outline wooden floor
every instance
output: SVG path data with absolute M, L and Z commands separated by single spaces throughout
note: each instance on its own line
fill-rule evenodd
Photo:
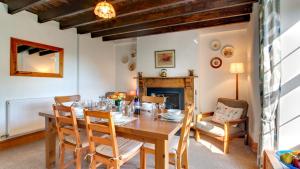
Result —
M 251 151 L 249 147 L 244 146 L 243 139 L 237 139 L 233 141 L 230 147 L 230 152 L 228 155 L 224 155 L 222 151 L 222 144 L 210 138 L 202 137 L 204 139 L 199 143 L 195 142 L 195 140 L 191 138 L 189 153 L 189 164 L 191 169 L 256 169 L 256 154 Z M 0 151 L 0 169 L 44 169 L 45 163 L 44 145 L 44 141 L 39 141 L 30 144 L 21 146 L 6 150 Z M 134 169 L 139 168 L 139 157 L 137 156 L 121 168 L 124 169 Z M 154 168 L 154 163 L 153 156 L 149 155 L 148 160 L 147 168 L 151 169 Z M 85 162 L 83 165 L 83 169 L 88 169 L 88 163 Z M 70 153 L 69 158 L 73 157 Z

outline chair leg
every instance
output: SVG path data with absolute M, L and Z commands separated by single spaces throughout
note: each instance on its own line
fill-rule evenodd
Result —
M 111 168 L 116 169 L 120 169 L 120 166 L 118 161 L 117 161 L 113 164 L 115 165 Z
M 185 169 L 188 169 L 189 168 L 188 161 L 188 150 L 186 146 L 184 153 L 183 151 L 183 164 Z
M 64 160 L 65 148 L 63 144 L 61 144 L 60 149 L 60 162 L 59 167 L 60 169 L 64 169 L 65 168 L 64 165 Z
M 198 129 L 195 129 L 195 139 L 198 143 L 200 140 L 200 133 Z
M 94 156 L 92 156 L 91 159 L 90 169 L 96 169 L 96 161 Z
M 140 169 L 146 169 L 146 152 L 144 148 L 142 147 L 140 151 Z
M 182 160 L 180 156 L 176 156 L 177 160 L 176 158 L 176 169 L 182 169 Z
M 230 140 L 226 139 L 224 141 L 224 154 L 228 154 L 229 152 L 229 141 Z
M 81 169 L 81 152 L 82 154 L 81 149 L 77 149 L 76 152 L 76 169 Z
M 244 144 L 246 145 L 250 144 L 248 142 L 249 137 L 248 139 L 248 134 L 245 134 L 244 139 Z

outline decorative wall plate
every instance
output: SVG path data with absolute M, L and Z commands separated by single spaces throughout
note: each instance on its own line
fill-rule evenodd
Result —
M 127 56 L 123 56 L 121 60 L 123 64 L 124 64 L 128 63 L 129 59 L 129 57 Z
M 222 62 L 221 58 L 217 57 L 215 57 L 211 59 L 210 63 L 211 67 L 212 67 L 216 69 L 221 67 L 222 66 Z
M 136 68 L 136 63 L 134 62 L 132 62 L 128 64 L 128 70 L 130 71 L 134 71 Z
M 226 45 L 228 46 L 224 46 L 221 51 L 221 54 L 226 58 L 231 58 L 234 54 L 234 48 L 232 46 Z
M 215 51 L 219 50 L 221 46 L 221 42 L 218 40 L 212 40 L 210 43 L 210 48 Z

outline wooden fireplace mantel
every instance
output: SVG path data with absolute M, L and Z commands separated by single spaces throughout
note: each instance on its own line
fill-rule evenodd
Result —
M 139 90 L 139 97 L 144 96 L 142 95 L 147 95 L 147 89 L 150 88 L 183 88 L 184 90 L 185 110 L 187 110 L 187 106 L 190 104 L 194 103 L 194 79 L 198 77 L 196 76 L 176 76 L 172 77 L 137 77 Z

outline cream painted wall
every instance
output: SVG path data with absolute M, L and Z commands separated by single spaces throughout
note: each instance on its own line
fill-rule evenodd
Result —
M 281 29 L 282 33 L 280 37 L 281 42 L 282 54 L 282 80 L 281 84 L 282 93 L 281 91 L 280 112 L 280 119 L 279 126 L 280 124 L 279 137 L 279 149 L 292 149 L 290 148 L 299 149 L 300 147 L 300 137 L 299 133 L 300 129 L 300 111 L 299 107 L 300 93 L 300 66 L 299 68 L 300 59 L 300 1 L 289 0 L 280 1 L 281 19 Z
M 137 38 L 137 72 L 143 72 L 143 76 L 159 76 L 160 68 L 155 68 L 155 61 L 154 52 L 156 51 L 174 49 L 175 51 L 175 60 L 176 68 L 167 68 L 168 76 L 184 76 L 188 75 L 188 69 L 194 69 L 196 75 L 199 75 L 199 71 L 200 63 L 198 55 L 198 30 L 193 30 L 191 31 L 187 31 L 176 33 L 172 33 L 157 35 L 143 37 Z M 199 85 L 198 81 L 198 77 L 195 84 L 197 87 L 194 88 L 198 89 Z M 199 96 L 195 99 L 198 100 Z M 198 104 L 195 106 L 198 107 Z
M 246 32 L 244 24 L 228 26 L 204 29 L 157 35 L 138 38 L 137 43 L 137 54 L 138 58 L 137 71 L 142 71 L 144 76 L 158 76 L 160 69 L 155 69 L 154 56 L 154 51 L 160 50 L 175 49 L 176 55 L 175 59 L 176 61 L 176 67 L 167 69 L 169 76 L 181 76 L 187 75 L 189 69 L 195 69 L 195 74 L 200 77 L 196 79 L 195 88 L 198 94 L 196 99 L 197 111 L 213 111 L 218 97 L 222 97 L 235 98 L 235 76 L 229 73 L 229 64 L 232 62 L 241 61 L 247 64 L 246 54 L 247 44 L 245 41 Z M 216 52 L 209 49 L 209 42 L 214 39 L 219 39 L 223 45 L 231 45 L 235 47 L 235 56 L 229 59 L 222 57 L 223 65 L 220 69 L 214 69 L 210 67 L 210 59 L 215 56 L 221 56 L 220 51 Z M 248 86 L 246 73 L 240 76 L 240 98 L 243 99 L 248 100 Z
M 248 45 L 247 52 L 247 57 L 248 65 L 247 69 L 248 75 L 247 74 L 248 86 L 249 108 L 248 114 L 249 116 L 249 132 L 254 142 L 258 143 L 259 141 L 260 124 L 261 110 L 260 94 L 259 83 L 259 56 L 260 58 L 259 51 L 259 26 L 258 22 L 259 18 L 258 13 L 258 4 L 253 5 L 253 12 L 251 15 L 251 20 L 248 25 L 247 30 L 247 41 Z
M 76 93 L 76 73 L 77 68 L 76 53 L 76 32 L 72 29 L 64 31 L 59 30 L 58 24 L 54 22 L 43 24 L 39 24 L 37 21 L 37 16 L 27 12 L 23 12 L 13 15 L 8 14 L 6 6 L 0 3 L 0 47 L 0 80 L 1 84 L 0 91 L 0 134 L 4 133 L 5 115 L 5 101 L 9 99 L 34 98 L 55 96 L 56 95 L 63 95 Z M 14 37 L 27 40 L 64 48 L 65 58 L 64 78 L 48 78 L 24 77 L 10 76 L 10 65 L 10 37 Z
M 199 39 L 199 50 L 198 57 L 200 57 L 199 77 L 200 85 L 199 91 L 200 95 L 200 107 L 202 111 L 213 111 L 217 102 L 217 98 L 221 97 L 230 98 L 235 98 L 235 74 L 231 74 L 229 71 L 230 63 L 241 62 L 247 65 L 246 54 L 246 50 L 247 44 L 243 42 L 246 35 L 246 29 L 242 29 L 238 30 L 229 31 L 227 30 L 215 32 L 213 31 L 207 34 L 200 34 Z M 220 40 L 222 47 L 226 45 L 230 45 L 234 47 L 234 56 L 230 58 L 226 58 L 221 55 L 220 51 L 214 51 L 209 48 L 210 42 L 216 39 Z M 248 100 L 248 92 L 247 94 L 248 85 L 246 79 L 246 73 L 239 75 L 239 99 Z M 210 60 L 214 57 L 220 57 L 223 62 L 222 67 L 215 69 L 210 66 Z
M 96 99 L 100 96 L 104 95 L 108 91 L 115 91 L 115 50 L 113 42 L 104 42 L 100 39 L 91 39 L 89 34 L 80 36 L 79 47 L 80 45 L 79 52 L 79 92 L 83 99 Z
M 13 15 L 7 14 L 7 6 L 0 3 L 0 62 L 0 136 L 4 134 L 5 126 L 5 101 L 13 99 L 39 98 L 44 97 L 50 97 L 58 95 L 65 95 L 76 94 L 78 90 L 78 74 L 77 67 L 79 63 L 80 86 L 79 91 L 85 98 L 95 98 L 109 90 L 114 90 L 115 78 L 115 68 L 114 43 L 104 43 L 99 39 L 92 39 L 87 35 L 81 35 L 78 49 L 76 29 L 60 30 L 57 22 L 50 22 L 42 24 L 37 22 L 37 16 L 25 11 Z M 11 76 L 9 71 L 10 67 L 10 37 L 14 37 L 27 40 L 64 48 L 64 78 L 51 78 L 23 77 Z M 80 51 L 80 62 L 77 62 L 77 51 Z
M 133 59 L 131 59 L 130 60 L 132 51 L 135 50 L 136 52 L 136 42 L 126 42 L 122 43 L 119 43 L 115 44 L 116 65 L 116 90 L 119 91 L 132 91 L 136 90 L 136 80 L 133 78 L 137 76 L 137 72 L 136 69 L 133 71 L 129 71 L 128 68 L 128 63 L 132 61 L 135 62 L 136 62 L 136 57 Z M 125 64 L 123 62 L 122 64 L 122 59 L 124 56 L 128 56 L 129 58 L 129 62 Z

